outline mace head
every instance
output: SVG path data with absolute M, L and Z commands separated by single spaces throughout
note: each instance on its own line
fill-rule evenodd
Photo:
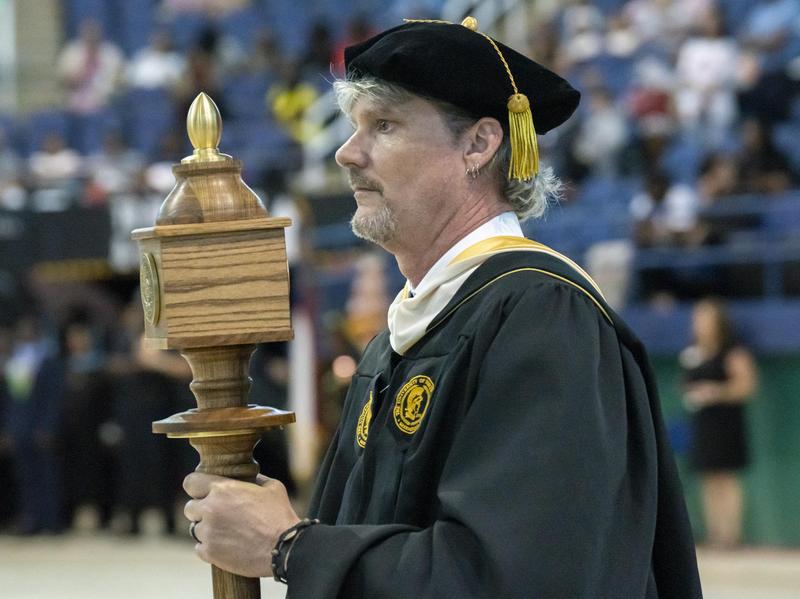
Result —
M 219 109 L 213 100 L 205 93 L 201 91 L 192 103 L 187 113 L 187 127 L 188 135 L 194 149 L 193 154 L 182 159 L 181 163 L 200 162 L 214 162 L 230 160 L 230 156 L 220 153 L 218 149 L 222 131 L 222 121 Z

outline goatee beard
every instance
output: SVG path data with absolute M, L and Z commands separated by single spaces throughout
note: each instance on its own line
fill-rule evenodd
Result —
M 374 213 L 367 215 L 359 215 L 357 210 L 350 221 L 351 229 L 357 237 L 382 245 L 391 240 L 394 236 L 396 228 L 396 224 L 390 209 L 386 204 L 382 204 Z

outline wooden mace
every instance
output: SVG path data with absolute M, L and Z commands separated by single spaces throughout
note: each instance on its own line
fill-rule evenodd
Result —
M 154 227 L 132 231 L 132 238 L 139 242 L 141 294 L 145 318 L 145 343 L 157 349 L 178 349 L 190 365 L 194 377 L 190 386 L 199 407 L 153 423 L 153 432 L 176 438 L 186 438 L 201 456 L 197 471 L 254 482 L 260 469 L 252 453 L 263 431 L 294 422 L 294 413 L 248 404 L 250 384 L 249 361 L 257 343 L 292 339 L 289 298 L 289 278 L 283 229 L 292 223 L 289 218 L 271 218 L 257 195 L 241 180 L 241 163 L 218 151 L 222 125 L 218 108 L 205 93 L 198 94 L 187 114 L 187 130 L 195 151 L 172 168 L 177 183 L 162 204 Z M 215 599 L 260 599 L 260 581 L 233 574 L 212 566 L 213 595 Z

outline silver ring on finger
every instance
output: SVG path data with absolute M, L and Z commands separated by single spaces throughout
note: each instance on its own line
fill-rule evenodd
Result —
M 189 526 L 189 533 L 192 538 L 198 543 L 202 543 L 196 534 L 196 526 L 200 523 L 197 521 L 192 521 Z

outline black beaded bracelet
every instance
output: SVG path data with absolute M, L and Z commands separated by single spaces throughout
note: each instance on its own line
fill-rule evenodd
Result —
M 285 531 L 280 535 L 276 544 L 271 553 L 271 560 L 274 580 L 278 582 L 288 583 L 287 576 L 288 560 L 294 544 L 305 529 L 320 522 L 318 519 L 311 519 L 305 518 Z

